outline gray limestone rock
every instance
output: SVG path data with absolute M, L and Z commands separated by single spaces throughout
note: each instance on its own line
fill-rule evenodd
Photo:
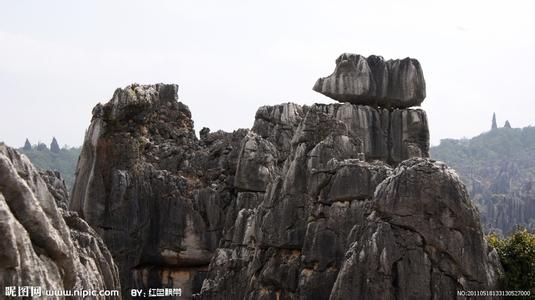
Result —
M 61 150 L 61 148 L 60 148 L 58 143 L 55 137 L 53 137 L 53 138 L 50 145 L 50 151 L 54 153 L 59 153 Z
M 502 270 L 496 251 L 487 245 L 481 227 L 477 210 L 472 206 L 465 188 L 454 171 L 442 164 L 426 159 L 412 159 L 404 162 L 394 170 L 393 174 L 381 183 L 377 188 L 374 199 L 374 212 L 369 216 L 362 234 L 355 239 L 348 252 L 329 299 L 456 299 L 458 290 L 498 290 L 498 277 Z
M 39 171 L 42 178 L 45 182 L 47 186 L 49 191 L 55 199 L 56 205 L 64 210 L 67 210 L 69 205 L 70 199 L 69 193 L 64 180 L 58 171 L 45 170 L 47 171 Z
M 364 226 L 364 222 L 371 209 L 371 201 L 376 186 L 390 174 L 390 167 L 386 163 L 365 161 L 362 138 L 348 130 L 349 125 L 335 117 L 340 105 L 323 106 L 315 105 L 295 110 L 304 112 L 291 133 L 290 145 L 274 144 L 279 153 L 288 153 L 285 160 L 275 160 L 273 176 L 264 191 L 248 192 L 238 192 L 239 210 L 226 224 L 224 229 L 233 232 L 232 241 L 222 243 L 212 260 L 199 299 L 261 299 L 270 297 L 320 299 L 328 298 L 347 248 L 347 238 L 355 228 Z M 277 130 L 284 131 L 289 129 L 279 127 L 265 137 L 282 136 Z M 251 173 L 237 169 L 236 177 L 248 177 Z M 284 111 L 284 107 L 274 108 L 263 107 L 259 111 Z M 249 141 L 253 137 L 257 138 L 254 126 L 252 132 L 244 141 Z M 266 154 L 273 152 L 271 148 L 263 147 Z M 248 199 L 249 205 L 244 205 L 244 199 Z M 247 147 L 242 143 L 242 151 Z
M 32 146 L 28 139 L 26 137 L 25 143 L 23 147 L 23 150 L 28 151 L 32 150 Z
M 49 174 L 41 175 L 25 156 L 0 143 L 0 235 L 4 239 L 0 245 L 0 283 L 3 287 L 14 286 L 40 286 L 43 297 L 46 290 L 120 290 L 118 270 L 107 248 L 96 232 L 74 213 L 57 207 L 56 203 L 65 205 L 66 190 L 62 182 L 45 179 Z M 96 298 L 105 299 L 100 296 Z
M 281 162 L 285 160 L 291 150 L 291 141 L 298 125 L 300 124 L 306 112 L 306 108 L 293 103 L 285 103 L 280 105 L 270 106 L 263 106 L 258 109 L 256 113 L 252 131 L 273 144 L 279 152 L 278 160 Z
M 92 120 L 87 132 L 77 168 L 77 175 L 70 208 L 79 213 L 103 238 L 119 266 L 123 294 L 132 288 L 154 288 L 169 287 L 182 288 L 182 296 L 189 297 L 199 290 L 211 258 L 221 239 L 226 209 L 235 197 L 234 179 L 239 163 L 240 146 L 248 131 L 239 130 L 232 133 L 203 131 L 201 141 L 196 138 L 189 109 L 178 100 L 176 85 L 157 84 L 153 85 L 133 85 L 117 90 L 109 103 L 94 107 Z
M 238 192 L 238 199 L 250 199 L 247 206 L 239 205 L 235 214 L 225 222 L 225 229 L 233 233 L 231 241 L 221 243 L 212 260 L 198 299 L 363 299 L 371 295 L 377 298 L 398 296 L 402 299 L 414 297 L 428 297 L 449 298 L 457 287 L 487 289 L 496 287 L 500 264 L 494 251 L 486 245 L 476 211 L 467 199 L 462 185 L 452 171 L 444 166 L 430 167 L 424 164 L 428 155 L 428 137 L 427 120 L 423 111 L 403 109 L 390 111 L 348 104 L 304 106 L 302 116 L 296 127 L 285 159 L 274 166 L 276 176 L 269 182 L 264 192 Z M 378 238 L 391 252 L 398 251 L 392 258 L 389 251 L 370 254 L 369 261 L 380 261 L 368 269 L 355 269 L 360 263 L 349 264 L 348 260 L 356 247 Z M 383 280 L 382 269 L 401 274 L 402 278 L 394 279 L 395 285 L 372 284 L 366 279 Z M 397 212 L 402 212 L 401 220 L 413 218 L 413 224 L 402 224 L 392 230 Z M 451 214 L 443 215 L 444 207 L 440 202 L 453 203 Z M 413 233 L 418 228 L 433 245 L 426 248 L 420 234 Z M 448 281 L 452 272 L 458 272 L 460 285 Z M 393 194 L 382 200 L 387 185 Z M 371 288 L 369 293 L 358 294 L 355 290 Z M 360 282 L 352 281 L 356 273 L 363 278 Z M 400 164 L 393 176 L 391 167 Z M 408 185 L 401 191 L 397 190 L 403 183 Z M 429 207 L 422 204 L 423 200 L 430 201 Z M 419 169 L 414 174 L 405 169 Z M 426 289 L 421 288 L 422 281 L 426 283 Z M 408 262 L 396 261 L 405 257 Z M 389 183 L 400 179 L 400 184 Z M 282 147 L 274 145 L 280 153 Z M 403 283 L 405 290 L 398 291 Z M 236 176 L 242 176 L 238 168 Z M 425 252 L 432 251 L 434 256 Z
M 344 104 L 316 104 L 306 108 L 307 113 L 294 135 L 292 143 L 298 143 L 304 141 L 316 144 L 320 141 L 318 137 L 325 136 L 327 132 L 333 130 L 342 135 L 347 135 L 356 146 L 358 151 L 363 153 L 366 160 L 380 160 L 395 165 L 406 159 L 413 157 L 429 157 L 429 133 L 426 112 L 419 109 L 396 109 L 391 111 L 384 109 L 378 109 L 368 106 L 355 105 L 346 103 Z
M 477 214 L 466 198 L 464 188 L 450 169 L 428 161 L 429 135 L 426 114 L 422 109 L 392 109 L 403 106 L 387 97 L 399 98 L 409 107 L 415 82 L 402 82 L 421 71 L 416 61 L 385 62 L 379 57 L 361 58 L 345 56 L 340 60 L 351 60 L 373 84 L 383 99 L 390 99 L 390 109 L 344 103 L 301 106 L 290 103 L 259 108 L 252 130 L 238 130 L 232 133 L 202 129 L 198 140 L 195 136 L 191 114 L 185 105 L 177 101 L 175 85 L 130 86 L 118 90 L 110 102 L 95 107 L 77 168 L 77 176 L 70 205 L 102 236 L 119 266 L 123 288 L 181 287 L 185 296 L 200 299 L 362 299 L 374 293 L 381 297 L 411 297 L 416 284 L 428 284 L 415 297 L 450 296 L 454 287 L 494 289 L 500 265 L 494 253 L 484 242 Z M 357 263 L 363 248 L 369 263 Z M 368 276 L 383 285 L 369 284 L 364 276 Z
M 240 153 L 235 180 L 235 187 L 243 190 L 250 191 L 265 192 L 267 185 L 272 181 L 276 174 L 275 166 L 278 156 L 278 151 L 270 142 L 253 132 L 251 132 L 243 139 Z
M 415 59 L 407 58 L 400 60 L 390 60 L 386 61 L 380 56 L 371 55 L 367 58 L 360 55 L 344 53 L 337 58 L 335 71 L 328 77 L 318 79 L 314 86 L 313 90 L 341 102 L 349 102 L 355 104 L 376 106 L 390 108 L 407 108 L 413 106 L 419 106 L 425 98 L 426 94 L 424 76 L 419 62 Z

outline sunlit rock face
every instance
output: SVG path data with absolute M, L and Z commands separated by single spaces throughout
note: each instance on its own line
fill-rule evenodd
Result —
M 340 102 L 347 102 L 355 104 L 377 106 L 389 108 L 406 108 L 420 105 L 426 97 L 425 81 L 420 63 L 416 59 L 410 58 L 399 60 L 385 60 L 380 56 L 373 55 L 366 58 L 361 55 L 344 53 L 337 58 L 335 71 L 330 76 L 318 79 L 312 89 Z
M 4 292 L 4 287 L 22 287 L 26 286 L 41 287 L 42 297 L 46 296 L 45 290 L 120 290 L 118 271 L 110 253 L 97 233 L 84 221 L 74 213 L 64 210 L 68 197 L 64 183 L 54 172 L 40 172 L 31 164 L 27 158 L 7 146 L 0 144 L 0 235 L 2 239 L 0 246 L 0 284 Z

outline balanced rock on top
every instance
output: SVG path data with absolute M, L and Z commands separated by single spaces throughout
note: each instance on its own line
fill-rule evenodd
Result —
M 390 60 L 386 61 L 380 56 L 371 55 L 367 58 L 361 55 L 344 53 L 337 58 L 335 71 L 330 76 L 318 79 L 313 90 L 338 101 L 361 105 L 369 105 L 390 108 L 407 108 L 413 106 L 418 106 L 422 103 L 426 96 L 424 76 L 420 64 L 416 59 L 407 58 L 400 60 Z

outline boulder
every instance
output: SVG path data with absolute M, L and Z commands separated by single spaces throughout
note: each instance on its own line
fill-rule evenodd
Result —
M 368 218 L 361 235 L 354 240 L 350 247 L 329 299 L 456 299 L 458 290 L 499 290 L 498 277 L 503 272 L 496 251 L 488 245 L 484 237 L 476 208 L 472 205 L 464 186 L 454 171 L 443 164 L 426 159 L 415 159 L 406 160 L 396 168 L 393 173 L 377 187 L 374 199 L 374 211 Z
M 425 82 L 420 64 L 416 59 L 408 58 L 400 60 L 390 60 L 386 61 L 380 56 L 373 55 L 366 58 L 360 55 L 344 53 L 337 58 L 336 67 L 332 75 L 318 79 L 314 86 L 313 90 L 340 102 L 347 102 L 355 104 L 389 108 L 405 108 L 421 105 L 426 95 Z

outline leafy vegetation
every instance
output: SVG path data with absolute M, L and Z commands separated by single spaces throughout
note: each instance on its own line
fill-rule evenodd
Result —
M 529 233 L 525 228 L 519 228 L 508 238 L 502 239 L 496 234 L 492 234 L 487 237 L 488 241 L 497 251 L 504 268 L 504 273 L 502 277 L 502 286 L 503 290 L 531 290 L 531 295 L 535 295 L 535 234 Z
M 526 127 L 524 128 L 501 128 L 484 133 L 471 139 L 462 139 L 458 140 L 452 139 L 442 139 L 440 145 L 431 148 L 431 156 L 438 158 L 448 163 L 455 168 L 466 169 L 483 167 L 491 163 L 499 161 L 505 158 L 516 161 L 527 160 L 535 167 L 535 127 Z
M 57 152 L 53 152 L 47 148 L 38 151 L 36 147 L 32 147 L 29 151 L 22 148 L 17 149 L 19 152 L 25 154 L 36 167 L 45 170 L 57 170 L 60 172 L 66 183 L 68 188 L 72 188 L 74 182 L 76 165 L 81 151 L 81 147 L 75 148 L 68 148 L 64 147 Z

